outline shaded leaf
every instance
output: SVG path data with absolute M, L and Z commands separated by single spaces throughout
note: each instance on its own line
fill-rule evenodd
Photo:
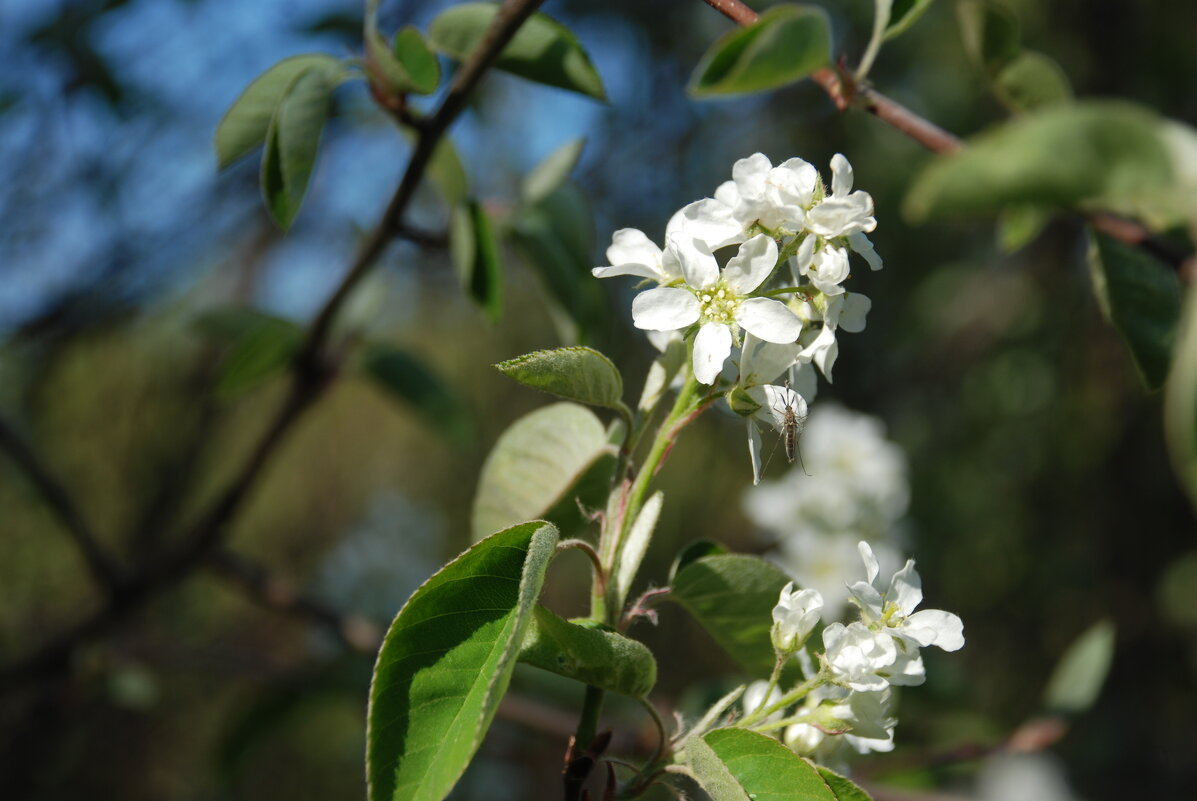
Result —
M 815 6 L 784 4 L 770 7 L 752 25 L 731 31 L 712 45 L 696 69 L 688 90 L 692 96 L 703 97 L 766 91 L 799 81 L 830 61 L 830 24 L 825 11 Z
M 535 352 L 499 363 L 495 367 L 509 377 L 525 385 L 568 399 L 588 404 L 617 409 L 623 408 L 622 397 L 622 381 L 619 371 L 607 357 L 598 351 L 587 347 L 567 347 Z
M 690 543 L 683 548 L 674 559 L 669 572 L 669 582 L 672 583 L 678 572 L 693 562 L 703 557 L 729 554 L 727 548 L 720 543 L 712 540 L 701 539 Z
M 465 769 L 481 741 L 504 694 L 557 541 L 557 531 L 549 524 L 531 521 L 500 532 L 476 544 L 436 573 L 413 594 L 392 622 L 376 661 L 368 711 L 367 748 L 368 798 L 372 801 L 439 801 L 448 793 Z
M 450 224 L 450 250 L 464 291 L 485 312 L 493 323 L 501 316 L 501 267 L 498 254 L 498 247 L 487 215 L 478 202 L 470 200 L 459 205 L 454 212 Z
M 519 661 L 589 685 L 636 698 L 645 698 L 655 685 L 657 672 L 656 662 L 651 653 L 644 645 L 594 621 L 566 621 L 544 607 L 536 606 L 533 621 L 526 635 L 519 656 Z
M 564 144 L 552 152 L 529 172 L 522 183 L 522 195 L 525 202 L 531 204 L 539 202 L 547 197 L 566 181 L 579 159 L 586 142 L 585 138 L 579 138 Z
M 466 200 L 469 190 L 468 178 L 456 149 L 451 140 L 447 136 L 441 138 L 434 150 L 428 165 L 427 172 L 429 179 L 448 206 L 454 207 Z
M 395 33 L 392 51 L 396 59 L 403 67 L 411 82 L 411 91 L 421 94 L 429 94 L 435 91 L 440 81 L 440 67 L 436 56 L 419 30 L 412 26 L 405 26 Z
M 776 739 L 750 730 L 738 728 L 723 728 L 709 732 L 699 739 L 708 750 L 696 748 L 697 742 L 687 743 L 687 753 L 699 781 L 715 801 L 741 801 L 747 797 L 755 801 L 856 801 L 867 796 L 848 780 L 832 773 L 837 791 L 811 762 L 797 755 Z
M 588 408 L 570 403 L 557 403 L 532 412 L 513 423 L 498 440 L 482 468 L 473 510 L 473 536 L 477 539 L 520 520 L 543 516 L 559 504 L 574 506 L 572 489 L 602 457 L 611 451 L 602 423 Z
M 409 405 L 434 428 L 456 442 L 464 442 L 472 436 L 473 425 L 464 402 L 440 377 L 416 357 L 406 351 L 387 344 L 373 343 L 366 348 L 362 357 L 362 369 L 392 396 Z
M 1092 231 L 1089 253 L 1089 264 L 1095 292 L 1104 314 L 1126 341 L 1144 383 L 1151 389 L 1161 388 L 1168 375 L 1180 315 L 1181 287 L 1175 272 L 1140 249 L 1125 244 L 1099 232 Z
M 248 308 L 219 309 L 197 318 L 196 327 L 204 334 L 222 341 L 229 346 L 218 375 L 216 389 L 221 398 L 230 399 L 258 385 L 284 368 L 295 354 L 303 340 L 303 330 L 291 321 Z
M 989 0 L 960 0 L 957 4 L 958 20 L 965 49 L 973 60 L 993 75 L 1021 52 L 1019 23 L 1013 13 L 1003 5 Z
M 1003 210 L 999 216 L 997 238 L 999 248 L 1006 253 L 1012 253 L 1026 246 L 1036 238 L 1051 220 L 1052 216 L 1050 211 L 1039 207 L 1029 206 L 1012 206 Z
M 781 590 L 790 579 L 778 568 L 759 557 L 734 554 L 720 554 L 700 557 L 678 570 L 671 584 L 671 592 L 667 597 L 683 606 L 728 654 L 753 675 L 767 676 L 775 664 L 775 654 L 770 638 L 772 623 L 771 614 Z
M 1052 712 L 1077 714 L 1091 707 L 1100 692 L 1112 661 L 1115 642 L 1115 628 L 1109 620 L 1103 620 L 1093 625 L 1072 643 L 1056 666 L 1045 693 L 1045 705 Z
M 333 77 L 343 69 L 341 63 L 333 57 L 321 54 L 307 54 L 284 59 L 273 66 L 252 82 L 233 103 L 219 123 L 214 136 L 214 146 L 217 152 L 218 164 L 222 168 L 261 145 L 265 140 L 276 110 L 285 93 L 304 72 L 317 71 Z
M 536 82 L 576 92 L 602 100 L 606 99 L 602 82 L 585 51 L 573 33 L 554 19 L 542 13 L 534 13 L 519 29 L 496 60 L 494 67 Z M 475 2 L 452 6 L 433 20 L 428 32 L 433 47 L 458 61 L 464 60 L 481 42 L 499 7 L 497 3 Z
M 910 28 L 929 8 L 933 0 L 894 0 L 892 7 L 890 21 L 885 32 L 885 40 L 892 39 L 900 35 Z
M 1044 54 L 1033 51 L 1023 51 L 1000 70 L 995 79 L 994 85 L 999 99 L 1013 111 L 1023 113 L 1072 102 L 1073 96 L 1071 85 L 1059 64 Z
M 333 84 L 324 72 L 313 70 L 302 73 L 285 92 L 272 121 L 267 137 L 261 172 L 261 186 L 268 211 L 279 226 L 285 229 L 289 227 L 302 203 L 314 165 L 324 124 L 327 118 Z
M 1166 440 L 1177 476 L 1193 502 L 1197 507 L 1197 281 L 1187 291 L 1172 367 L 1166 387 L 1165 414 Z

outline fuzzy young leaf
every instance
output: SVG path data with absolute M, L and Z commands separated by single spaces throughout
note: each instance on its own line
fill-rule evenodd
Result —
M 218 396 L 224 399 L 230 399 L 247 391 L 283 369 L 294 355 L 303 339 L 303 330 L 293 322 L 251 309 L 222 309 L 205 314 L 196 321 L 196 327 L 203 333 L 228 344 L 229 348 L 221 367 L 216 387 Z
M 501 314 L 501 269 L 497 244 L 487 214 L 477 202 L 471 200 L 459 205 L 453 215 L 450 225 L 450 249 L 463 288 L 469 297 L 485 312 L 492 322 L 496 322 Z
M 890 21 L 885 32 L 885 39 L 890 40 L 900 35 L 910 28 L 929 8 L 933 0 L 894 0 L 891 12 Z
M 285 93 L 303 73 L 311 71 L 321 72 L 333 79 L 343 69 L 341 63 L 333 57 L 321 54 L 306 54 L 285 59 L 277 63 L 256 79 L 247 87 L 227 111 L 216 129 L 214 141 L 219 167 L 223 168 L 264 143 L 276 110 Z
M 497 58 L 494 67 L 536 82 L 576 92 L 602 100 L 606 99 L 602 82 L 585 51 L 573 33 L 554 19 L 542 13 L 534 13 L 519 29 Z M 458 61 L 464 60 L 480 43 L 499 9 L 498 3 L 476 2 L 452 6 L 433 20 L 428 32 L 433 47 Z
M 481 741 L 506 690 L 556 543 L 558 532 L 549 524 L 531 521 L 500 532 L 476 544 L 433 576 L 412 595 L 393 621 L 378 656 L 371 685 L 367 734 L 368 801 L 439 801 L 446 796 L 465 769 Z
M 1193 503 L 1197 507 L 1197 281 L 1187 291 L 1172 367 L 1166 387 L 1165 416 L 1166 438 L 1175 471 Z
M 301 74 L 285 92 L 272 121 L 267 136 L 261 171 L 261 187 L 268 211 L 279 226 L 287 230 L 302 204 L 314 165 L 324 124 L 327 118 L 333 85 L 326 73 L 313 70 Z
M 1008 108 L 1017 113 L 1026 113 L 1071 102 L 1073 98 L 1071 84 L 1059 64 L 1045 55 L 1034 51 L 1023 51 L 998 72 L 994 82 L 995 89 L 999 98 Z
M 826 12 L 815 6 L 784 4 L 768 8 L 753 25 L 733 30 L 717 41 L 708 51 L 694 73 L 688 91 L 694 98 L 767 91 L 798 81 L 830 62 L 830 25 Z
M 592 686 L 636 698 L 645 698 L 655 685 L 657 670 L 655 659 L 644 645 L 592 621 L 566 621 L 543 607 L 534 608 L 534 619 L 526 635 L 519 656 L 519 661 Z
M 558 403 L 537 410 L 516 421 L 498 440 L 482 468 L 473 510 L 472 534 L 478 539 L 516 521 L 549 515 L 555 520 L 557 507 L 578 514 L 573 499 L 579 483 L 593 471 L 601 468 L 600 460 L 611 452 L 603 424 L 588 408 L 570 403 Z
M 463 400 L 437 374 L 408 352 L 386 344 L 377 343 L 366 347 L 362 359 L 362 369 L 390 395 L 409 405 L 433 427 L 454 442 L 464 442 L 472 436 L 473 425 Z
M 525 203 L 534 204 L 546 198 L 568 179 L 569 175 L 577 164 L 586 142 L 583 137 L 566 143 L 555 150 L 532 169 L 525 178 L 522 185 L 522 196 Z
M 642 506 L 619 553 L 619 562 L 609 579 L 611 585 L 608 594 L 612 608 L 618 609 L 622 608 L 641 564 L 646 553 L 657 523 L 664 499 L 663 492 L 657 491 Z
M 1100 621 L 1088 629 L 1070 645 L 1056 666 L 1045 693 L 1045 705 L 1048 710 L 1057 713 L 1078 714 L 1090 708 L 1097 698 L 1106 677 L 1112 660 L 1115 643 L 1115 628 L 1109 621 Z
M 1162 386 L 1168 375 L 1180 315 L 1181 287 L 1174 271 L 1141 250 L 1122 243 L 1100 232 L 1092 232 L 1089 253 L 1089 264 L 1095 292 L 1104 314 L 1126 341 L 1144 383 L 1152 390 Z
M 683 606 L 727 653 L 754 676 L 768 675 L 776 661 L 770 637 L 772 609 L 777 603 L 780 592 L 789 579 L 780 569 L 758 557 L 732 554 L 699 557 L 677 571 L 667 597 Z
M 622 409 L 622 381 L 619 371 L 608 358 L 596 350 L 586 347 L 567 347 L 533 352 L 520 357 L 499 363 L 495 367 L 506 375 L 523 384 L 567 399 L 598 406 L 617 409 Z
M 756 801 L 858 801 L 869 797 L 846 779 L 833 773 L 834 787 L 812 763 L 796 754 L 774 738 L 742 728 L 722 728 L 706 733 L 699 742 L 688 742 L 686 751 L 699 782 L 715 801 L 742 801 L 747 798 Z

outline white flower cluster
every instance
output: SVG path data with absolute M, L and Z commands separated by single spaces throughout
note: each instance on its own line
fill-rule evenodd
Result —
M 964 646 L 961 618 L 953 614 L 935 609 L 915 611 L 922 600 L 921 582 L 911 559 L 894 575 L 886 587 L 879 583 L 879 567 L 872 549 L 863 541 L 857 545 L 866 570 L 866 579 L 849 586 L 852 601 L 859 610 L 859 619 L 846 625 L 838 622 L 826 626 L 822 633 L 823 651 L 818 656 L 821 667 L 816 671 L 803 645 L 813 631 L 824 601 L 817 591 L 807 589 L 794 591 L 792 583 L 783 589 L 774 611 L 773 641 L 782 659 L 796 654 L 808 679 L 822 679 L 814 690 L 805 696 L 797 713 L 789 717 L 783 739 L 798 752 L 824 758 L 845 743 L 860 752 L 891 750 L 893 743 L 892 686 L 911 686 L 924 683 L 925 671 L 920 648 L 934 645 L 951 652 Z
M 742 502 L 747 515 L 775 544 L 774 560 L 801 586 L 819 591 L 824 601 L 823 617 L 828 623 L 839 619 L 850 594 L 842 578 L 855 570 L 859 558 L 856 543 L 865 539 L 873 548 L 881 565 L 892 571 L 901 565 L 899 526 L 909 504 L 909 487 L 905 457 L 900 448 L 885 438 L 884 424 L 878 419 L 827 403 L 811 414 L 800 442 L 805 470 L 791 469 L 782 478 L 747 489 Z
M 593 269 L 595 277 L 635 276 L 657 283 L 636 296 L 632 307 L 634 326 L 648 331 L 677 332 L 691 343 L 693 376 L 702 384 L 715 385 L 736 348 L 741 352 L 735 389 L 743 390 L 740 402 L 729 402 L 734 410 L 748 417 L 754 476 L 759 479 L 759 421 L 782 429 L 789 409 L 799 419 L 804 416 L 806 401 L 788 385 L 801 389 L 814 378 L 808 366 L 814 364 L 829 381 L 838 352 L 837 330 L 863 331 L 870 299 L 843 289 L 849 274 L 849 250 L 857 253 L 875 270 L 883 265 L 865 234 L 876 227 L 871 196 L 853 189 L 853 171 L 846 158 L 838 154 L 831 160 L 832 180 L 829 192 L 813 165 L 794 157 L 775 167 L 762 153 L 735 162 L 732 179 L 719 186 L 712 197 L 693 202 L 677 212 L 667 224 L 663 249 L 637 228 L 616 230 L 606 254 L 611 264 Z M 737 248 L 721 268 L 717 252 L 732 245 Z M 787 370 L 790 374 L 786 387 L 771 384 Z

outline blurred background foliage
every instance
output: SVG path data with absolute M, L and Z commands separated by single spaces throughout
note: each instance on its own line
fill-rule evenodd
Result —
M 1060 218 L 1021 252 L 1001 254 L 992 221 L 907 226 L 898 211 L 906 186 L 930 155 L 865 113 L 840 114 L 810 82 L 759 97 L 695 103 L 683 90 L 702 52 L 732 24 L 703 3 L 555 0 L 543 9 L 575 30 L 605 80 L 609 105 L 493 73 L 452 132 L 477 195 L 499 217 L 515 203 L 522 174 L 571 137 L 588 139 L 574 181 L 594 210 L 596 265 L 612 229 L 632 225 L 658 238 L 671 212 L 726 180 L 733 160 L 761 150 L 777 161 L 796 154 L 822 167 L 843 151 L 877 204 L 875 242 L 887 269 L 855 278 L 874 302 L 867 331 L 842 339 L 836 382 L 819 396 L 881 417 L 910 458 L 912 547 L 934 606 L 961 614 L 969 643 L 958 655 L 929 654 L 929 684 L 903 696 L 896 754 L 864 763 L 867 779 L 967 790 L 973 762 L 942 765 L 927 756 L 999 740 L 1036 711 L 1053 664 L 1076 635 L 1103 617 L 1115 622 L 1119 641 L 1106 691 L 1057 747 L 1080 798 L 1179 797 L 1197 784 L 1197 565 L 1193 515 L 1167 465 L 1157 396 L 1145 394 L 1119 337 L 1102 319 L 1088 282 L 1080 223 Z M 210 137 L 222 112 L 252 78 L 283 56 L 316 50 L 344 56 L 360 46 L 361 3 L 353 0 L 8 0 L 0 15 L 0 413 L 17 424 L 70 492 L 105 544 L 128 560 L 177 536 L 237 469 L 286 388 L 281 375 L 239 392 L 216 392 L 226 349 L 197 322 L 214 310 L 246 306 L 304 324 L 338 283 L 356 239 L 376 221 L 410 148 L 359 85 L 338 94 L 306 205 L 284 238 L 261 210 L 253 158 L 217 175 Z M 310 621 L 263 608 L 217 571 L 201 571 L 156 599 L 115 633 L 77 652 L 66 679 L 0 690 L 0 796 L 16 798 L 231 799 L 361 798 L 365 697 L 371 661 Z M 396 243 L 341 321 L 353 341 L 387 342 L 414 356 L 448 388 L 430 410 L 390 395 L 351 364 L 281 446 L 232 530 L 231 547 L 330 606 L 383 626 L 423 578 L 469 543 L 469 508 L 482 460 L 511 421 L 548 401 L 504 378 L 490 364 L 562 341 L 534 275 L 505 249 L 501 319 L 493 324 L 461 294 L 446 251 Z M 1080 97 L 1124 97 L 1191 124 L 1197 123 L 1197 6 L 1183 0 L 1007 0 L 1027 44 L 1059 61 Z M 75 548 L 25 477 L 0 458 L 0 663 L 23 656 L 93 608 L 99 596 Z M 741 512 L 740 495 L 751 476 L 739 422 L 711 413 L 684 437 L 661 477 L 667 504 L 640 584 L 663 583 L 676 550 L 702 536 L 748 551 L 764 547 Z M 966 136 L 1005 116 L 961 46 L 952 1 L 940 0 L 909 33 L 885 47 L 872 75 L 877 87 L 953 132 Z M 555 797 L 559 760 L 581 693 L 575 686 L 519 671 L 510 703 L 454 798 Z M 733 665 L 675 608 L 664 608 L 659 629 L 637 628 L 661 661 L 660 700 L 669 707 L 717 690 Z M 610 308 L 588 338 L 621 365 L 633 393 L 652 351 L 630 324 L 630 286 L 603 286 Z M 870 1 L 825 0 L 838 48 L 852 63 L 868 40 Z M 584 612 L 584 563 L 565 557 L 549 576 L 550 605 L 565 615 Z M 382 28 L 425 25 L 447 2 L 384 2 Z M 412 209 L 415 224 L 444 231 L 445 214 L 430 191 Z M 608 714 L 627 736 L 645 726 L 640 712 L 613 704 Z

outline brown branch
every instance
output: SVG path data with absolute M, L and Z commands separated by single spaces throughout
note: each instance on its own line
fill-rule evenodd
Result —
M 826 93 L 839 110 L 843 111 L 855 104 L 934 153 L 944 155 L 960 151 L 965 145 L 959 138 L 870 87 L 858 85 L 840 71 L 824 67 L 810 76 Z M 1094 227 L 1122 242 L 1140 248 L 1169 265 L 1187 282 L 1197 270 L 1196 256 L 1151 233 L 1147 228 L 1133 221 L 1106 212 L 1091 212 L 1083 216 Z M 758 14 L 739 0 L 703 0 L 740 26 L 750 25 L 758 21 Z
M 105 635 L 151 599 L 204 564 L 221 543 L 229 525 L 252 492 L 283 439 L 306 409 L 319 397 L 333 375 L 324 353 L 337 315 L 354 288 L 366 276 L 387 245 L 402 228 L 402 218 L 441 138 L 465 107 L 467 97 L 522 23 L 542 4 L 544 0 L 505 0 L 478 48 L 464 62 L 438 111 L 417 132 L 417 141 L 399 185 L 380 220 L 357 253 L 340 284 L 314 319 L 295 361 L 289 393 L 267 429 L 234 479 L 173 549 L 146 560 L 131 577 L 115 586 L 104 605 L 30 654 L 0 668 L 0 689 L 10 688 L 69 668 L 71 658 L 78 645 Z
M 121 582 L 123 572 L 115 560 L 103 547 L 66 488 L 48 469 L 34 450 L 8 421 L 0 417 L 0 451 L 5 451 L 34 487 L 74 541 L 80 552 L 88 569 L 103 591 L 109 592 Z

